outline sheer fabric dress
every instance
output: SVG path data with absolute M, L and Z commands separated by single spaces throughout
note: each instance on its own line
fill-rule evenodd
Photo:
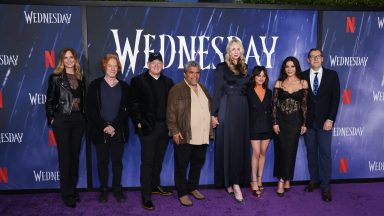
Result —
M 280 179 L 287 180 L 291 180 L 293 179 L 296 157 L 300 135 L 301 127 L 305 126 L 307 111 L 307 97 L 308 89 L 301 89 L 291 93 L 281 88 L 274 88 L 273 104 L 274 102 L 272 115 L 274 123 L 275 124 L 279 125 L 280 133 L 275 136 L 274 145 L 275 160 L 274 161 L 274 176 Z
M 250 178 L 250 148 L 249 125 L 248 103 L 246 95 L 247 84 L 249 81 L 249 76 L 245 76 L 241 74 L 235 75 L 229 68 L 226 63 L 219 63 L 215 72 L 215 85 L 212 109 L 212 115 L 218 117 L 219 124 L 216 129 L 215 140 L 215 186 L 226 187 L 235 184 L 249 184 Z

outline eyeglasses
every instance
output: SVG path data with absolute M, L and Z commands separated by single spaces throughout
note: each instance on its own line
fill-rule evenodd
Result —
M 311 54 L 310 59 L 318 59 L 322 58 L 322 55 L 318 55 L 314 56 L 312 55 Z

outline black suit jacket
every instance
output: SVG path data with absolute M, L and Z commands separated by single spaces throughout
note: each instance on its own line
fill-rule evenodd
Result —
M 132 77 L 131 84 L 132 93 L 131 95 L 132 113 L 131 117 L 136 129 L 139 122 L 140 123 L 142 132 L 146 135 L 151 132 L 156 121 L 156 111 L 158 107 L 157 100 L 154 88 L 151 82 L 152 78 L 148 71 L 133 78 Z M 167 98 L 169 91 L 173 85 L 173 81 L 165 75 L 161 74 L 159 78 L 162 82 L 164 84 L 166 97 L 160 100 L 165 100 L 165 105 L 167 102 Z
M 247 95 L 249 108 L 250 124 L 250 129 L 251 133 L 262 133 L 272 131 L 272 92 L 270 89 L 266 89 L 265 97 L 264 97 L 263 101 L 261 101 L 255 92 L 253 87 L 249 87 L 247 90 Z
M 340 84 L 337 72 L 323 67 L 323 72 L 318 91 L 318 93 L 315 97 L 310 81 L 310 71 L 309 69 L 303 72 L 303 78 L 307 81 L 309 86 L 309 90 L 307 102 L 308 111 L 306 124 L 308 128 L 312 128 L 316 126 L 318 128 L 323 128 L 323 123 L 328 119 L 335 122 L 340 100 Z

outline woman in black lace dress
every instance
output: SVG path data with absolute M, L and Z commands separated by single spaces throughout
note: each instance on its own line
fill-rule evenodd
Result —
M 275 84 L 273 100 L 273 109 L 272 113 L 273 119 L 273 129 L 276 134 L 274 144 L 275 155 L 274 170 L 274 176 L 278 178 L 278 187 L 276 192 L 278 196 L 282 197 L 290 188 L 290 182 L 293 178 L 295 164 L 298 145 L 300 135 L 304 134 L 307 129 L 305 125 L 307 112 L 307 99 L 308 85 L 306 80 L 301 79 L 301 70 L 299 62 L 295 57 L 290 56 L 285 59 L 280 70 L 280 76 Z

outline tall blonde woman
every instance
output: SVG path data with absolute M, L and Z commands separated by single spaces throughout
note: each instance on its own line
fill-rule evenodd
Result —
M 225 187 L 228 193 L 234 196 L 237 202 L 244 204 L 244 198 L 239 185 L 245 185 L 249 183 L 250 164 L 249 159 L 250 155 L 249 150 L 249 126 L 248 103 L 246 95 L 246 90 L 249 79 L 247 66 L 244 57 L 244 49 L 241 41 L 235 38 L 230 41 L 226 48 L 225 62 L 219 63 L 216 68 L 215 74 L 214 87 L 215 85 L 212 109 L 212 123 L 214 127 L 217 125 L 215 143 L 215 184 L 220 187 Z

